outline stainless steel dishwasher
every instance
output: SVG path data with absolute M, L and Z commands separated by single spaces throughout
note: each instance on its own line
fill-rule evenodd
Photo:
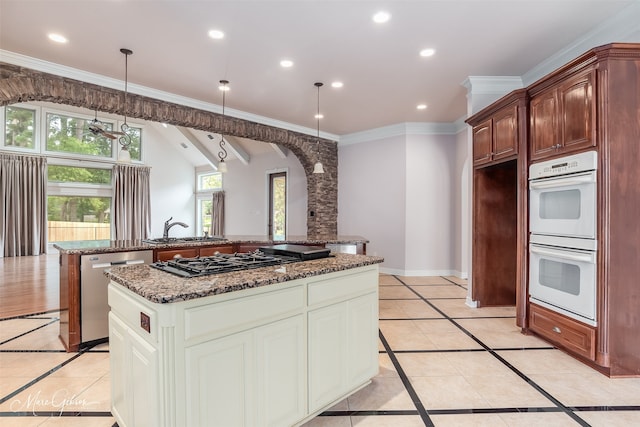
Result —
M 108 321 L 108 315 L 109 311 L 107 287 L 110 281 L 104 274 L 104 270 L 116 266 L 123 266 L 141 264 L 149 264 L 153 262 L 153 252 L 149 250 L 111 253 L 85 255 L 81 256 L 80 283 L 80 316 L 81 344 L 107 338 L 109 334 Z

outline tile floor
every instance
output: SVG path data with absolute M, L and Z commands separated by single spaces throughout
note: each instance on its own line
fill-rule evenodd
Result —
M 640 425 L 640 379 L 610 379 L 594 371 L 535 337 L 522 335 L 515 325 L 514 308 L 493 308 L 471 309 L 465 305 L 466 289 L 465 281 L 450 277 L 404 277 L 380 275 L 380 372 L 370 385 L 309 422 L 304 427 L 445 426 L 625 426 Z M 65 353 L 57 338 L 59 323 L 57 311 L 0 321 L 0 426 L 115 426 L 115 419 L 110 415 L 108 345 L 103 344 L 78 354 Z

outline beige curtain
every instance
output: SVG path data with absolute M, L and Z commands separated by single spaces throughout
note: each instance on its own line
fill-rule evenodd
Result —
M 211 236 L 224 236 L 224 203 L 225 195 L 224 191 L 218 191 L 213 193 L 212 204 L 212 215 Z
M 0 256 L 4 257 L 32 255 L 39 255 L 46 252 L 47 236 L 47 220 L 46 199 L 47 177 L 47 162 L 45 157 L 6 154 L 0 152 Z
M 115 240 L 136 240 L 148 238 L 150 231 L 150 167 L 116 164 L 113 169 L 114 185 L 114 216 Z

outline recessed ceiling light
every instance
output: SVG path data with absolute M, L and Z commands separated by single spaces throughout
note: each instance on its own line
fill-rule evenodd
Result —
M 376 23 L 383 23 L 388 22 L 391 16 L 388 12 L 384 11 L 380 11 L 375 14 L 374 14 L 372 20 Z
M 280 65 L 284 68 L 289 68 L 293 66 L 293 61 L 286 59 L 280 61 Z
M 225 35 L 224 32 L 223 32 L 219 30 L 210 30 L 208 33 L 209 37 L 213 39 L 223 39 Z
M 315 115 L 314 116 L 315 119 L 320 119 L 324 118 L 323 114 L 317 114 Z
M 331 86 L 334 88 L 341 88 L 343 87 L 343 83 L 339 81 L 335 81 L 331 83 Z
M 418 104 L 416 108 L 419 110 L 423 110 L 427 109 L 427 105 L 425 104 Z
M 67 38 L 59 34 L 51 33 L 48 36 L 49 39 L 55 42 L 60 43 L 67 43 Z
M 420 56 L 425 57 L 429 57 L 434 55 L 435 53 L 435 49 L 429 48 L 428 48 L 420 51 Z

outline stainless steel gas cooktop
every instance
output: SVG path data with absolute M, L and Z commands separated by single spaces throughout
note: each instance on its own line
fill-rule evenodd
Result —
M 279 245 L 261 248 L 253 252 L 229 254 L 218 253 L 211 256 L 190 258 L 179 258 L 167 261 L 159 261 L 152 263 L 151 267 L 186 278 L 217 274 L 279 265 L 312 259 L 323 258 L 329 256 L 330 251 L 324 248 L 312 247 L 293 247 L 289 245 Z

